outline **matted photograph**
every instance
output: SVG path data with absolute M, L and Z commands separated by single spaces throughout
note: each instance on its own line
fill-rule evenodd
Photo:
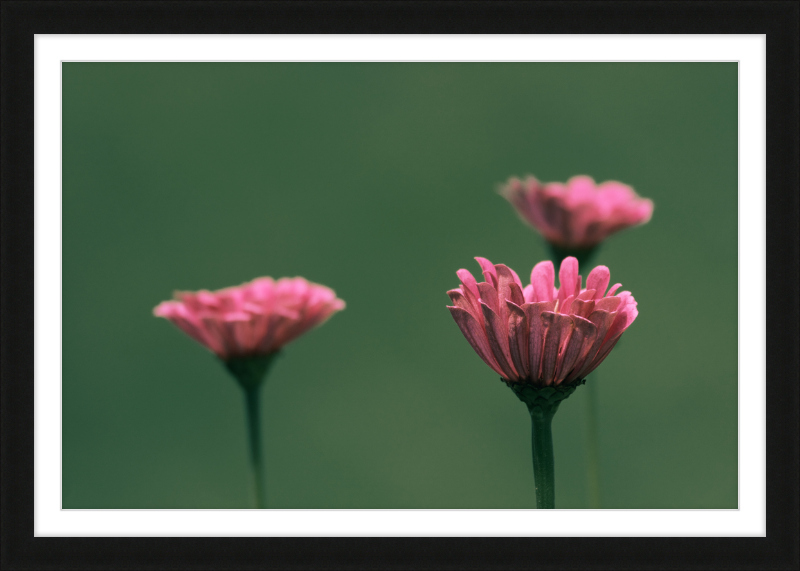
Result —
M 727 509 L 738 509 L 738 64 L 730 62 L 66 62 L 62 63 L 62 509 Z

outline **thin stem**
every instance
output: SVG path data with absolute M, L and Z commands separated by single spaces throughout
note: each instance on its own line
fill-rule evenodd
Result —
M 551 425 L 555 410 L 549 407 L 534 406 L 529 409 L 532 422 L 532 446 L 536 501 L 538 509 L 554 509 L 555 505 L 554 470 L 554 456 Z
M 599 465 L 599 455 L 597 411 L 597 378 L 595 373 L 592 378 L 592 382 L 587 383 L 587 387 L 588 391 L 586 401 L 586 449 L 587 471 L 587 483 L 589 495 L 589 504 L 592 509 L 599 509 L 601 505 Z
M 247 420 L 251 463 L 255 485 L 256 504 L 258 509 L 262 509 L 266 507 L 266 491 L 264 482 L 265 474 L 261 450 L 260 409 L 260 384 L 247 387 L 244 387 L 245 401 L 247 413 Z
M 592 509 L 599 509 L 601 505 L 600 480 L 599 473 L 599 444 L 597 435 L 598 429 L 597 412 L 598 390 L 596 373 L 594 373 L 592 382 L 588 384 L 588 393 L 586 401 L 586 456 L 587 474 L 586 478 L 589 500 L 589 504 Z M 573 256 L 578 259 L 579 267 L 584 271 L 584 275 L 596 254 L 598 247 L 583 250 L 564 248 L 550 244 L 551 258 L 557 269 L 564 257 Z
M 224 361 L 224 365 L 239 383 L 244 392 L 251 463 L 255 485 L 256 504 L 258 509 L 266 508 L 266 496 L 264 467 L 261 450 L 260 409 L 260 390 L 273 359 L 277 353 L 249 357 L 235 358 Z
M 597 247 L 593 247 L 586 249 L 565 248 L 549 243 L 551 258 L 557 272 L 563 259 L 570 256 L 574 257 L 578 260 L 579 266 L 582 269 L 589 265 L 597 252 Z

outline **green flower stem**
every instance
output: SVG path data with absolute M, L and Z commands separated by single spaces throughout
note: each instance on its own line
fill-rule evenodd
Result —
M 248 432 L 250 448 L 250 456 L 255 485 L 256 504 L 257 508 L 262 509 L 266 507 L 265 472 L 261 450 L 260 405 L 260 385 L 244 388 L 244 392 L 246 404 Z
M 585 381 L 581 380 L 569 385 L 561 385 L 554 387 L 538 387 L 531 384 L 514 382 L 501 379 L 527 407 L 531 417 L 532 425 L 532 451 L 537 509 L 553 509 L 555 505 L 554 464 L 554 453 L 552 435 L 552 420 L 562 401 L 569 397 Z
M 597 377 L 595 372 L 590 383 L 587 384 L 588 391 L 586 397 L 586 449 L 587 471 L 587 483 L 589 495 L 589 504 L 591 509 L 599 509 L 601 505 L 599 465 L 599 450 L 597 424 Z
M 556 408 L 534 406 L 529 409 L 532 422 L 532 448 L 536 502 L 538 509 L 555 509 L 554 453 L 551 427 Z
M 560 265 L 564 258 L 571 256 L 575 257 L 578 261 L 579 266 L 582 272 L 585 267 L 589 265 L 597 252 L 597 247 L 593 247 L 588 249 L 576 249 L 564 248 L 553 244 L 549 244 L 551 255 L 551 260 L 555 267 L 557 273 Z
M 598 510 L 601 506 L 599 467 L 598 414 L 598 397 L 597 376 L 594 372 L 586 401 L 586 471 L 586 482 L 590 508 Z M 577 258 L 581 270 L 584 276 L 588 275 L 587 270 L 597 251 L 598 247 L 581 250 L 571 249 L 549 244 L 552 260 L 557 272 L 561 262 L 565 257 L 572 256 Z
M 260 418 L 261 420 L 260 390 L 273 359 L 277 353 L 267 355 L 225 360 L 224 365 L 239 383 L 244 392 L 251 466 L 253 473 L 256 502 L 256 507 L 260 509 L 266 508 L 266 501 L 265 470 L 262 453 Z

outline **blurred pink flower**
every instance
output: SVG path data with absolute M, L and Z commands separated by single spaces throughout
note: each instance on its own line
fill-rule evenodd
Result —
M 592 248 L 611 235 L 623 229 L 648 222 L 652 216 L 653 204 L 651 200 L 640 198 L 631 187 L 619 182 L 610 181 L 597 185 L 590 176 L 575 176 L 565 184 L 554 182 L 542 184 L 535 177 L 529 176 L 523 181 L 513 177 L 499 191 L 514 207 L 522 218 L 534 227 L 551 243 L 559 247 L 583 250 Z
M 462 286 L 447 292 L 455 306 L 447 306 L 466 339 L 487 365 L 508 381 L 543 386 L 566 384 L 582 379 L 600 365 L 638 314 L 636 301 L 628 291 L 615 294 L 621 284 L 616 284 L 606 293 L 611 274 L 606 266 L 598 266 L 591 271 L 582 289 L 577 258 L 567 257 L 562 262 L 559 274 L 560 290 L 554 287 L 554 265 L 549 261 L 540 262 L 533 268 L 530 285 L 523 287 L 518 275 L 510 268 L 502 264 L 495 265 L 483 258 L 476 258 L 483 270 L 485 282 L 477 283 L 469 271 L 462 269 L 457 272 Z
M 330 288 L 309 282 L 301 277 L 280 279 L 276 281 L 269 277 L 263 277 L 237 287 L 231 287 L 216 291 L 176 292 L 174 301 L 161 302 L 154 310 L 154 315 L 168 319 L 188 335 L 224 360 L 272 354 L 302 334 L 325 321 L 335 312 L 343 309 L 346 305 Z

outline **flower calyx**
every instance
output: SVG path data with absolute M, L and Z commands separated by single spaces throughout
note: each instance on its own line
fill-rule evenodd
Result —
M 274 352 L 264 355 L 259 355 L 248 357 L 235 357 L 223 361 L 224 366 L 234 377 L 245 390 L 251 390 L 259 387 L 265 378 L 273 359 L 279 352 Z
M 561 402 L 573 394 L 578 386 L 585 384 L 586 380 L 581 379 L 567 385 L 539 387 L 528 383 L 510 382 L 501 377 L 501 379 L 514 393 L 520 400 L 526 404 L 531 414 L 541 411 L 546 414 L 555 414 Z

